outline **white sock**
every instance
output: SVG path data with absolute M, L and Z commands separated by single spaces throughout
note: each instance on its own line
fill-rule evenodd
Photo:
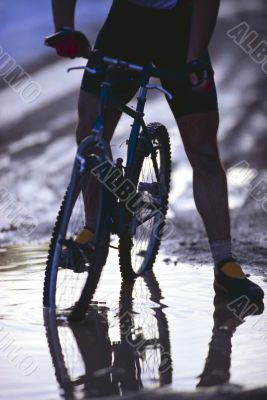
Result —
M 232 258 L 231 241 L 231 239 L 226 239 L 222 240 L 210 241 L 210 247 L 215 266 L 220 262 L 225 259 Z

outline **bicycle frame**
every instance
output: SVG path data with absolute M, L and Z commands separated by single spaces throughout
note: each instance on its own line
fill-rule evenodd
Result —
M 135 110 L 125 105 L 111 101 L 113 105 L 118 109 L 129 116 L 134 119 L 134 123 L 133 123 L 129 138 L 127 155 L 127 159 L 126 168 L 130 168 L 133 163 L 137 143 L 141 127 L 146 133 L 146 125 L 144 121 L 144 111 L 146 100 L 148 88 L 147 86 L 149 82 L 150 76 L 151 68 L 149 65 L 142 74 L 140 84 L 139 92 L 137 98 L 137 105 Z M 110 93 L 112 85 L 112 80 L 109 78 L 102 82 L 100 96 L 101 109 L 100 113 L 97 118 L 94 128 L 92 129 L 92 133 L 99 137 L 101 137 L 104 130 L 104 115 L 106 107 L 110 104 Z
M 77 173 L 81 175 L 87 170 L 103 163 L 111 161 L 108 156 L 110 149 L 107 149 L 107 143 L 103 135 L 105 126 L 105 112 L 108 105 L 111 105 L 129 116 L 134 120 L 128 141 L 127 158 L 124 170 L 129 171 L 133 165 L 138 141 L 141 129 L 144 135 L 145 143 L 149 151 L 153 165 L 156 178 L 159 183 L 160 179 L 160 174 L 156 160 L 157 154 L 150 137 L 144 119 L 144 112 L 148 89 L 157 89 L 162 92 L 171 99 L 172 95 L 160 86 L 154 85 L 150 85 L 149 81 L 151 77 L 165 78 L 184 82 L 185 76 L 182 72 L 178 74 L 177 72 L 164 70 L 156 68 L 152 63 L 145 66 L 140 66 L 116 59 L 101 56 L 100 62 L 97 69 L 81 66 L 69 68 L 68 71 L 81 69 L 86 71 L 91 74 L 104 73 L 105 79 L 102 81 L 100 93 L 100 103 L 101 107 L 94 126 L 92 130 L 86 138 L 79 144 L 76 156 L 69 190 L 71 190 Z M 111 90 L 113 82 L 113 72 L 118 70 L 127 71 L 129 70 L 138 71 L 140 78 L 139 89 L 136 108 L 134 109 L 113 99 L 111 95 Z M 124 208 L 119 207 L 120 221 L 119 226 L 125 226 L 124 217 Z M 100 156 L 93 152 L 88 151 L 91 147 L 101 149 Z M 146 221 L 153 216 L 153 212 L 151 216 L 147 216 Z M 90 159 L 88 159 L 88 154 L 91 154 Z M 117 168 L 116 163 L 113 168 Z M 104 64 L 108 65 L 105 68 Z
M 105 232 L 107 238 L 110 232 L 120 235 L 125 233 L 133 235 L 138 225 L 135 221 L 135 213 L 127 209 L 127 201 L 135 196 L 138 190 L 127 176 L 131 176 L 132 170 L 127 170 L 134 167 L 135 155 L 137 148 L 138 141 L 141 140 L 145 150 L 144 156 L 150 156 L 154 165 L 156 180 L 160 183 L 160 176 L 156 158 L 157 149 L 144 121 L 144 111 L 148 89 L 156 88 L 170 96 L 163 88 L 148 84 L 150 77 L 161 77 L 161 71 L 156 69 L 152 64 L 145 67 L 139 66 L 122 61 L 102 56 L 103 68 L 98 70 L 83 66 L 69 68 L 68 71 L 75 69 L 84 70 L 93 74 L 107 72 L 106 77 L 101 86 L 100 100 L 101 108 L 92 131 L 82 140 L 78 147 L 69 184 L 61 211 L 60 220 L 59 231 L 53 236 L 52 241 L 53 246 L 48 260 L 44 291 L 44 306 L 53 308 L 56 306 L 57 276 L 63 246 L 70 248 L 73 241 L 72 236 L 66 237 L 69 222 L 72 215 L 73 208 L 79 195 L 84 193 L 83 189 L 87 187 L 88 172 L 95 176 L 103 186 L 102 194 L 105 198 L 105 204 L 99 202 L 105 209 L 105 214 L 101 213 L 103 210 L 99 208 L 97 212 L 95 235 L 94 241 L 98 244 L 99 236 L 103 237 L 102 232 L 102 226 L 109 224 Z M 130 134 L 128 145 L 126 167 L 122 166 L 121 159 L 113 164 L 110 156 L 110 148 L 104 138 L 105 114 L 108 104 L 112 104 L 120 110 L 130 116 L 134 121 Z M 112 84 L 110 73 L 114 65 L 114 69 L 131 70 L 140 72 L 140 83 L 136 109 L 132 109 L 126 105 L 113 103 L 110 91 Z M 111 174 L 115 171 L 117 177 L 115 180 L 118 185 L 117 189 L 122 189 L 121 195 L 109 188 L 105 179 L 106 173 Z M 87 299 L 87 292 L 84 287 L 79 300 L 81 309 L 77 311 L 79 315 Z M 98 262 L 102 263 L 102 259 L 106 257 L 107 251 L 101 254 L 98 247 Z M 140 224 L 155 216 L 153 207 L 151 213 Z M 98 271 L 96 269 L 95 281 L 99 280 Z M 86 210 L 84 206 L 84 219 L 86 219 Z M 103 164 L 108 165 L 108 169 L 103 168 Z M 68 266 L 66 263 L 66 269 L 74 269 Z M 142 128 L 142 135 L 139 134 Z
M 120 60 L 101 56 L 101 62 L 109 65 L 108 69 L 112 71 L 112 68 L 138 71 L 140 74 L 140 80 L 139 91 L 137 99 L 137 105 L 135 110 L 124 104 L 117 103 L 112 100 L 112 105 L 129 116 L 134 119 L 128 142 L 128 146 L 126 168 L 130 168 L 132 166 L 133 162 L 140 130 L 142 128 L 144 133 L 150 141 L 147 131 L 146 125 L 144 121 L 144 111 L 148 89 L 157 89 L 164 93 L 167 98 L 172 99 L 172 95 L 167 91 L 161 87 L 156 85 L 149 85 L 149 81 L 151 77 L 163 78 L 164 77 L 179 82 L 184 82 L 187 77 L 186 71 L 181 70 L 180 72 L 158 69 L 152 63 L 144 67 L 133 64 Z M 92 142 L 92 135 L 97 142 L 100 148 L 104 146 L 103 136 L 104 126 L 104 115 L 105 109 L 110 102 L 110 91 L 112 84 L 112 80 L 109 78 L 103 81 L 101 86 L 100 97 L 101 109 L 99 114 L 96 119 L 95 125 L 90 135 L 85 138 L 81 143 L 78 148 L 76 159 L 80 164 L 80 172 L 84 171 L 86 162 L 83 156 L 84 152 Z M 72 70 L 85 70 L 92 74 L 96 74 L 97 70 L 82 66 L 80 67 L 73 67 L 68 69 L 68 72 Z M 159 173 L 153 155 L 152 158 L 157 178 L 159 177 Z M 153 146 L 151 144 L 151 150 L 153 150 Z M 106 77 L 108 76 L 106 72 Z

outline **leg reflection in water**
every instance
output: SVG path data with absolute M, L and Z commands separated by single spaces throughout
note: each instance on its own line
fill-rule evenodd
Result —
M 44 310 L 44 318 L 48 342 L 57 380 L 65 399 L 81 399 L 91 397 L 100 397 L 115 394 L 123 394 L 130 391 L 138 391 L 144 388 L 156 388 L 172 383 L 172 362 L 171 357 L 168 324 L 161 302 L 162 296 L 158 283 L 153 273 L 150 272 L 131 283 L 123 282 L 121 286 L 119 308 L 118 306 L 115 319 L 110 318 L 111 311 L 105 306 L 96 304 L 92 305 L 86 319 L 81 322 L 69 323 L 65 318 L 55 314 L 52 310 Z M 119 331 L 118 340 L 113 342 L 110 338 L 110 330 L 114 328 L 114 320 L 116 324 L 115 330 Z
M 143 388 L 142 377 L 153 382 L 153 387 L 161 387 L 172 383 L 172 361 L 171 356 L 168 323 L 166 316 L 163 310 L 164 306 L 160 302 L 162 298 L 161 290 L 153 272 L 149 271 L 142 278 L 132 283 L 127 282 L 123 282 L 121 287 L 119 320 L 120 326 L 120 343 L 116 352 L 115 363 L 121 366 L 125 372 L 123 379 L 120 384 L 123 389 L 128 390 L 139 390 Z M 143 292 L 141 297 L 145 297 L 144 290 L 148 293 L 149 300 L 154 302 L 156 306 L 153 310 L 153 315 L 147 315 L 142 308 L 136 311 L 133 307 L 133 293 L 139 297 L 141 288 Z M 144 280 L 145 285 L 142 284 Z
M 214 300 L 214 315 L 213 313 L 214 324 L 211 341 L 209 345 L 209 350 L 204 369 L 200 376 L 200 380 L 197 387 L 207 387 L 226 384 L 230 379 L 231 356 L 232 350 L 232 338 L 238 326 L 245 322 L 245 318 L 251 315 L 258 315 L 262 314 L 264 307 L 263 301 L 255 303 L 250 301 L 245 295 L 235 299 L 219 295 L 215 295 Z

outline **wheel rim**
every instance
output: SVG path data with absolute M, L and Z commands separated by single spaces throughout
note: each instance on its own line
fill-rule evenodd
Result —
M 58 312 L 69 311 L 74 304 L 78 301 L 80 297 L 88 276 L 89 265 L 87 265 L 88 269 L 83 272 L 78 273 L 70 269 L 72 260 L 67 260 L 67 268 L 59 265 L 57 271 L 56 294 L 56 307 Z M 84 227 L 85 225 L 85 215 L 83 197 L 81 192 L 77 198 L 70 218 L 65 238 L 65 240 L 73 240 Z M 79 263 L 83 260 L 77 256 L 77 264 L 75 264 L 77 270 L 82 267 Z M 61 255 L 67 252 L 67 247 L 62 245 Z

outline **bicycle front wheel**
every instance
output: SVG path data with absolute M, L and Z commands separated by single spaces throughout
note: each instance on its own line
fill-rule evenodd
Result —
M 87 176 L 74 178 L 76 183 L 72 182 L 63 200 L 56 222 L 52 236 L 47 261 L 44 284 L 43 299 L 43 305 L 46 307 L 56 308 L 58 313 L 65 313 L 70 317 L 74 319 L 81 319 L 86 312 L 97 286 L 103 267 L 105 264 L 108 254 L 110 235 L 108 216 L 109 193 L 101 186 L 99 191 L 97 204 L 95 238 L 94 240 L 95 250 L 89 254 L 88 247 L 80 248 L 75 242 L 75 238 L 86 224 L 86 217 L 84 189 L 86 186 L 89 174 L 87 172 Z
M 166 128 L 162 125 L 158 123 L 152 123 L 147 126 L 149 140 L 154 148 L 146 145 L 147 136 L 141 133 L 140 137 L 137 144 L 137 148 L 133 165 L 127 173 L 127 178 L 135 185 L 137 192 L 143 200 L 141 208 L 132 213 L 127 211 L 128 215 L 129 225 L 128 233 L 120 236 L 119 247 L 119 252 L 121 272 L 123 279 L 131 279 L 147 271 L 152 269 L 160 246 L 161 239 L 163 234 L 168 204 L 168 198 L 170 187 L 171 161 L 171 153 L 169 136 Z

